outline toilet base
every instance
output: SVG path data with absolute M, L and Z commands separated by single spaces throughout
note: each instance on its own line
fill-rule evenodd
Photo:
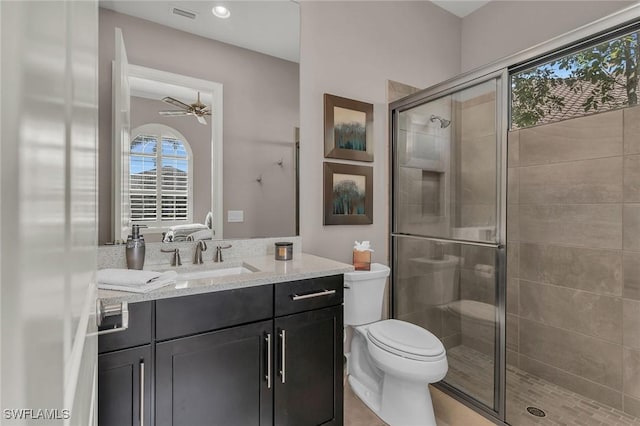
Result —
M 380 394 L 377 392 L 373 392 L 364 385 L 356 378 L 350 375 L 348 378 L 348 382 L 355 395 L 371 410 L 379 416 L 380 406 Z
M 382 383 L 382 391 L 369 389 L 353 376 L 348 377 L 349 384 L 354 393 L 381 419 L 391 426 L 436 426 L 436 422 L 430 393 L 427 384 L 402 380 L 386 375 Z

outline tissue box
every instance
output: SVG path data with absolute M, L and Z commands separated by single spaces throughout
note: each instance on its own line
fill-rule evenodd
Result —
M 365 251 L 353 250 L 353 264 L 356 270 L 362 270 L 369 271 L 371 263 L 371 251 Z

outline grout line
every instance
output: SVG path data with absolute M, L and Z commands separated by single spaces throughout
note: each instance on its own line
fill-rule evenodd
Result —
M 540 325 L 555 329 L 560 330 L 567 333 L 576 334 L 580 336 L 589 338 L 604 343 L 621 348 L 625 347 L 621 344 L 623 343 L 618 343 L 611 341 L 603 339 L 603 338 L 590 335 L 577 331 L 560 327 L 528 318 L 520 316 L 521 319 L 527 321 Z M 640 353 L 640 350 L 636 351 Z
M 584 377 L 564 369 L 547 363 L 539 360 L 530 356 L 523 354 L 518 355 L 529 359 L 535 362 L 543 365 L 553 370 L 558 370 L 571 376 L 588 382 L 612 391 L 622 394 L 624 394 L 623 389 L 615 389 L 603 384 Z M 572 390 L 558 384 L 551 382 L 546 379 L 519 367 L 517 368 L 537 378 L 544 380 L 564 389 L 583 397 L 587 399 L 593 400 L 593 399 Z M 608 405 L 601 402 L 598 404 Z
M 614 299 L 625 299 L 621 295 L 617 295 L 609 293 L 600 293 L 588 290 L 572 287 L 561 285 L 556 283 L 539 281 L 534 279 L 523 278 L 519 277 L 518 279 L 522 282 L 522 281 L 547 286 L 563 289 L 586 293 L 600 297 L 606 297 Z
M 624 154 L 622 151 L 621 153 L 612 155 L 607 155 L 594 157 L 580 158 L 576 159 L 560 160 L 537 163 L 524 164 L 520 161 L 517 168 L 524 168 L 541 167 L 548 166 L 561 165 L 569 163 L 592 161 L 615 158 L 619 158 L 631 155 L 638 155 L 636 154 Z
M 640 154 L 626 154 L 622 153 L 622 154 L 609 155 L 576 159 L 551 161 L 543 163 L 521 164 L 516 167 L 520 169 L 531 168 L 550 167 L 562 165 L 569 163 L 574 163 L 603 160 L 615 158 L 622 158 L 628 156 L 636 155 L 640 155 Z

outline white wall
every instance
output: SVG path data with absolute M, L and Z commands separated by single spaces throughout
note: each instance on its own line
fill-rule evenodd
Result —
M 493 1 L 462 19 L 461 46 L 461 68 L 463 72 L 485 65 L 491 62 L 543 42 L 617 11 L 634 3 L 633 1 L 607 0 L 609 1 Z
M 97 131 L 98 107 L 97 88 L 98 6 L 96 1 L 57 2 L 0 2 L 0 93 L 0 141 L 0 198 L 2 205 L 0 220 L 1 248 L 0 265 L 0 408 L 2 425 L 63 424 L 63 421 L 35 421 L 36 409 L 70 410 L 72 416 L 64 424 L 89 425 L 95 411 L 95 372 L 98 348 L 95 321 L 90 314 L 95 307 L 97 158 Z M 4 409 L 34 409 L 32 420 L 25 416 L 18 420 Z
M 387 2 L 337 2 L 305 1 L 300 3 L 301 11 L 300 111 L 301 133 L 301 195 L 300 219 L 303 251 L 350 263 L 354 240 L 371 240 L 375 251 L 372 261 L 388 263 L 389 176 L 388 113 L 386 96 L 387 78 L 418 87 L 427 87 L 458 74 L 460 67 L 460 41 L 461 19 L 428 2 L 397 1 Z M 328 93 L 374 104 L 374 121 L 373 132 L 375 161 L 371 163 L 351 162 L 360 165 L 374 165 L 374 216 L 372 225 L 323 226 L 323 93 Z

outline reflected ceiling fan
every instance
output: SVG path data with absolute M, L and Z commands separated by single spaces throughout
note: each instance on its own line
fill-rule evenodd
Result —
M 164 97 L 162 101 L 181 109 L 178 110 L 170 110 L 160 111 L 159 114 L 165 116 L 188 116 L 190 115 L 195 116 L 199 123 L 205 125 L 208 123 L 203 116 L 211 116 L 211 111 L 207 105 L 200 102 L 200 92 L 198 92 L 196 102 L 191 104 L 187 104 L 179 100 L 172 97 Z

